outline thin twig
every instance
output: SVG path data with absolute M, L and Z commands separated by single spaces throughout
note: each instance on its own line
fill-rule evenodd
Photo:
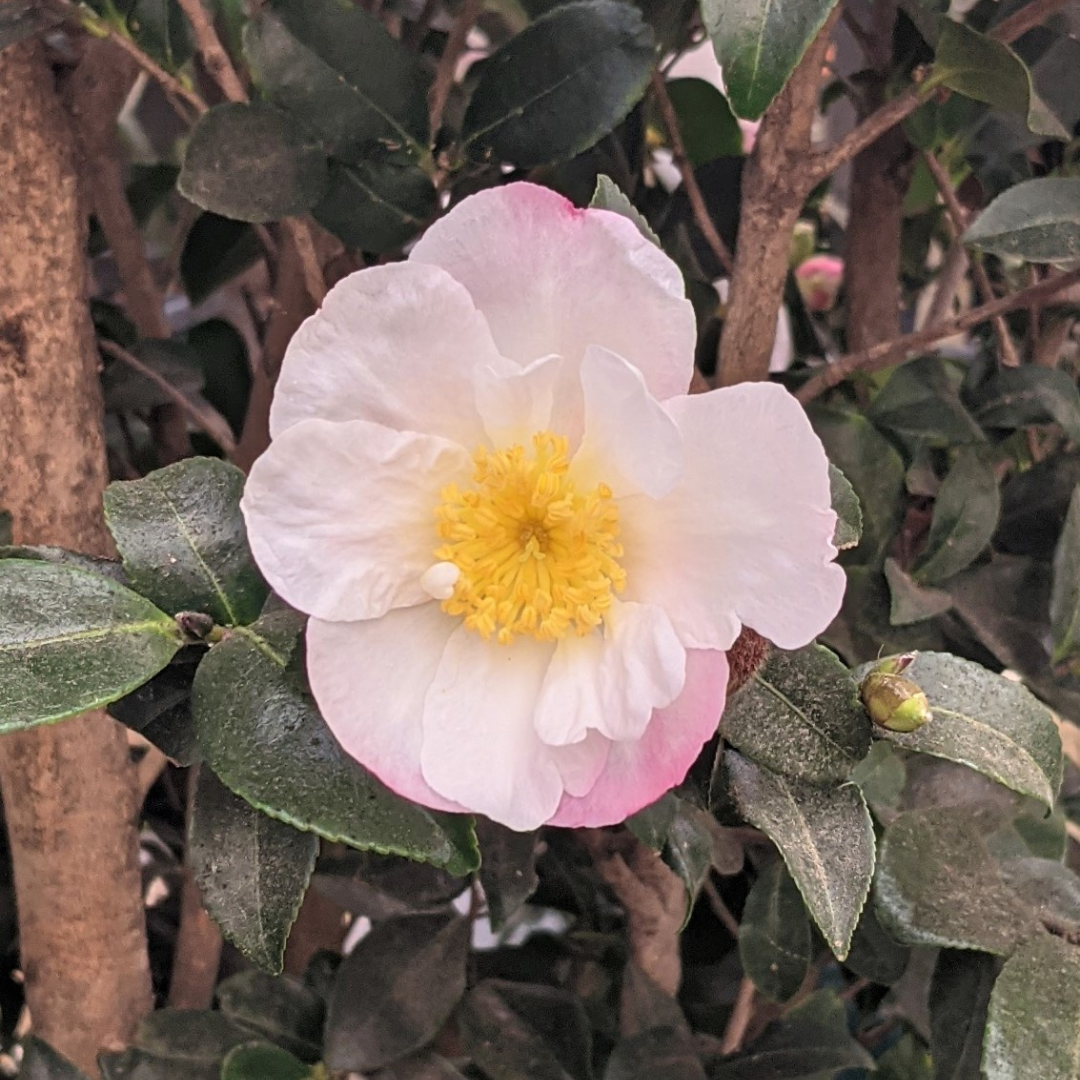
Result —
M 1038 284 L 1011 295 L 995 300 L 929 327 L 842 357 L 808 380 L 794 395 L 804 404 L 813 400 L 828 389 L 839 384 L 856 371 L 874 371 L 899 362 L 909 354 L 979 324 L 1037 301 L 1044 301 L 1080 281 L 1080 268 L 1054 278 L 1045 279 Z
M 953 188 L 949 175 L 934 155 L 928 151 L 923 151 L 922 157 L 943 199 L 952 228 L 954 240 L 959 243 L 963 234 L 969 223 L 968 216 L 961 205 Z M 1019 367 L 1020 359 L 1003 316 L 998 316 L 991 321 L 1001 354 L 1001 361 L 1005 366 Z M 977 291 L 982 301 L 986 303 L 995 299 L 995 294 L 984 264 L 978 258 L 970 258 L 970 264 Z
M 740 928 L 739 924 L 721 896 L 715 884 L 710 877 L 706 877 L 702 887 L 714 915 L 737 942 Z
M 316 307 L 320 306 L 327 292 L 322 266 L 315 247 L 311 227 L 304 219 L 293 217 L 281 220 L 281 228 L 287 233 L 295 248 L 299 261 L 305 287 Z
M 465 0 L 452 26 L 443 49 L 429 95 L 430 130 L 433 138 L 440 128 L 444 111 L 455 79 L 458 60 L 466 45 L 468 36 L 483 10 L 485 0 Z
M 740 984 L 734 1007 L 723 1034 L 720 1049 L 721 1053 L 725 1055 L 735 1053 L 741 1046 L 745 1037 L 753 1015 L 755 991 L 754 982 L 745 975 Z
M 1034 0 L 1015 12 L 989 31 L 989 35 L 1004 43 L 1011 43 L 1023 36 L 1027 31 L 1040 25 L 1049 17 L 1065 6 L 1070 0 Z
M 235 440 L 226 421 L 217 411 L 194 402 L 161 375 L 131 353 L 111 340 L 100 338 L 97 343 L 102 351 L 125 364 L 150 381 L 164 393 L 172 403 L 178 406 L 193 423 L 216 443 L 224 453 L 231 454 L 236 448 Z
M 197 50 L 205 70 L 229 101 L 236 102 L 248 102 L 248 95 L 214 27 L 211 17 L 200 0 L 179 0 L 179 4 L 192 28 Z
M 695 221 L 722 267 L 730 276 L 733 266 L 732 256 L 717 230 L 709 212 L 685 149 L 677 114 L 666 88 L 664 80 L 659 71 L 654 71 L 651 80 L 652 92 L 659 108 L 667 131 L 673 160 L 682 178 L 683 184 L 690 202 Z

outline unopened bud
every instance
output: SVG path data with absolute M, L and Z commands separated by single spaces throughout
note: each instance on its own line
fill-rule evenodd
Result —
M 840 257 L 829 255 L 817 255 L 803 261 L 795 271 L 796 283 L 804 303 L 809 311 L 817 313 L 826 313 L 834 307 L 842 282 L 844 270 L 844 261 Z
M 879 726 L 891 731 L 906 733 L 916 730 L 933 718 L 927 696 L 914 681 L 902 675 L 880 670 L 876 670 L 869 673 L 860 684 L 860 697 L 873 722 Z

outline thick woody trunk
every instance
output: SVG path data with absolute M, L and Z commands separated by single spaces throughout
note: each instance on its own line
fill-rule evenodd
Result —
M 12 513 L 15 542 L 55 544 L 101 554 L 110 548 L 100 509 L 105 475 L 96 354 L 86 300 L 85 221 L 78 204 L 72 137 L 40 47 L 25 43 L 0 52 L 0 370 L 0 505 Z M 123 732 L 100 711 L 60 724 L 0 738 L 0 778 L 11 845 L 20 922 L 20 949 L 34 1031 L 92 1074 L 98 1049 L 124 1044 L 151 1001 L 137 846 L 138 805 Z

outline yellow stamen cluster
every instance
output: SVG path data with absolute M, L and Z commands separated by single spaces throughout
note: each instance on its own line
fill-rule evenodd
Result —
M 517 634 L 529 634 L 544 642 L 563 638 L 572 630 L 582 637 L 601 624 L 615 593 L 624 590 L 626 574 L 617 561 L 624 552 L 618 541 L 618 511 L 609 488 L 601 483 L 589 492 L 578 492 L 569 474 L 568 441 L 545 430 L 534 435 L 530 454 L 520 444 L 496 451 L 481 449 L 475 454 L 474 487 L 464 490 L 453 484 L 442 490 L 443 503 L 435 511 L 438 535 L 443 542 L 434 552 L 437 559 L 455 564 L 461 570 L 451 597 L 442 602 L 443 611 L 458 616 L 486 639 L 494 635 L 501 644 L 509 644 Z

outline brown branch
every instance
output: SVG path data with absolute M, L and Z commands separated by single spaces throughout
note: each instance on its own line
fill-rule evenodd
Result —
M 911 333 L 858 352 L 841 357 L 807 381 L 794 395 L 804 405 L 841 382 L 857 371 L 873 371 L 898 363 L 909 354 L 979 324 L 1036 302 L 1043 302 L 1072 285 L 1080 282 L 1080 268 L 1057 277 L 1046 279 L 1010 296 L 1003 297 L 917 332 Z
M 947 172 L 934 155 L 928 151 L 923 151 L 922 157 L 943 199 L 952 229 L 954 242 L 960 243 L 963 234 L 969 223 L 968 217 L 958 199 Z M 1021 363 L 1016 348 L 1003 317 L 998 316 L 991 320 L 1000 351 L 1002 364 L 1016 368 Z M 995 299 L 995 294 L 984 265 L 978 258 L 970 258 L 970 264 L 977 291 L 983 302 L 989 302 Z
M 224 417 L 209 405 L 204 406 L 193 401 L 161 375 L 131 353 L 111 340 L 100 338 L 97 344 L 103 352 L 124 363 L 150 381 L 200 429 L 216 443 L 224 453 L 231 454 L 236 450 L 236 443 L 228 424 Z
M 939 270 L 935 290 L 928 309 L 922 321 L 923 325 L 933 325 L 945 319 L 952 310 L 953 303 L 965 278 L 969 260 L 965 249 L 961 243 L 955 242 L 948 249 Z
M 652 91 L 667 130 L 673 160 L 681 176 L 691 207 L 695 221 L 720 264 L 730 276 L 733 269 L 732 256 L 716 228 L 705 202 L 704 197 L 685 149 L 677 114 L 666 88 L 664 79 L 658 71 L 654 71 L 651 79 Z
M 215 29 L 211 18 L 200 0 L 179 0 L 179 5 L 190 23 L 199 57 L 206 71 L 228 100 L 234 102 L 248 102 L 248 95 Z
M 740 927 L 738 922 L 724 901 L 711 877 L 706 877 L 702 887 L 713 913 L 733 938 L 738 941 Z
M 1024 7 L 1015 12 L 989 31 L 990 36 L 1002 42 L 1009 43 L 1016 41 L 1028 31 L 1040 25 L 1048 18 L 1067 5 L 1070 0 L 1033 0 Z
M 430 129 L 433 139 L 440 128 L 444 111 L 455 79 L 457 62 L 466 45 L 469 34 L 483 10 L 485 0 L 464 0 L 447 38 L 429 94 Z
M 745 975 L 740 984 L 734 1007 L 723 1034 L 720 1049 L 721 1053 L 726 1055 L 734 1053 L 740 1049 L 753 1016 L 754 1008 L 755 989 L 753 981 Z

